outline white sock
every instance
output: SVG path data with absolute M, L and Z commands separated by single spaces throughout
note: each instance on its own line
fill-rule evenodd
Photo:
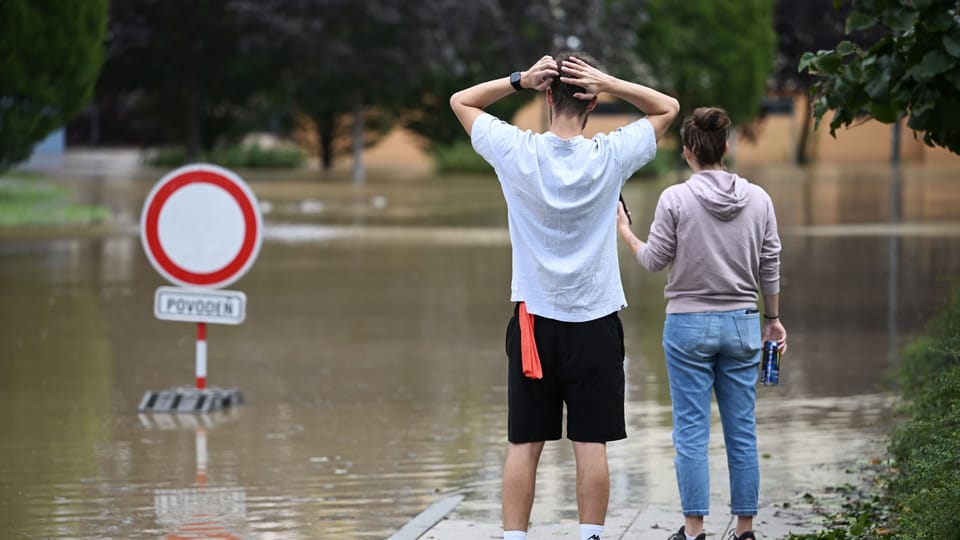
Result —
M 503 540 L 526 540 L 526 531 L 504 531 L 503 536 Z
M 585 524 L 580 524 L 580 540 L 600 540 L 603 532 L 603 525 Z
M 688 534 L 684 533 L 685 534 L 686 540 L 696 540 L 697 537 L 696 536 L 692 536 Z

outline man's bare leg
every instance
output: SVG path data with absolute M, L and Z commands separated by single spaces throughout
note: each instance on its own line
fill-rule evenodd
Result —
M 535 442 L 533 443 L 510 443 L 504 467 L 502 490 L 502 506 L 504 531 L 526 531 L 528 527 L 534 498 L 537 465 L 545 442 Z
M 590 443 L 573 441 L 573 447 L 576 459 L 577 475 L 577 498 L 580 524 L 604 525 L 607 510 L 609 495 L 609 474 L 606 451 L 606 445 L 602 443 Z

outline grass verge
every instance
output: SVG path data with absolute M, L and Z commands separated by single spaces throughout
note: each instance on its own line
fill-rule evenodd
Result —
M 103 222 L 109 219 L 111 214 L 108 209 L 96 206 L 74 204 L 70 202 L 71 192 L 67 186 L 50 182 L 33 173 L 18 171 L 12 171 L 0 175 L 0 227 L 39 225 L 84 225 Z
M 960 411 L 960 292 L 954 292 L 944 310 L 930 321 L 924 334 L 911 340 L 904 350 L 901 366 L 896 374 L 904 404 L 899 411 L 900 421 L 889 432 L 889 462 L 881 471 L 871 489 L 852 493 L 840 511 L 829 515 L 829 526 L 812 535 L 790 536 L 791 540 L 842 540 L 876 538 L 904 539 L 925 538 L 960 538 Z

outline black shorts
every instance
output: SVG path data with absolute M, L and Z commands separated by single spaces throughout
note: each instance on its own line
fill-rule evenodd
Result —
M 506 350 L 508 358 L 508 441 L 516 443 L 558 440 L 562 436 L 563 404 L 567 405 L 567 439 L 580 442 L 606 442 L 626 438 L 624 406 L 625 379 L 623 366 L 624 352 L 622 324 L 616 312 L 596 320 L 579 323 L 562 322 L 535 315 L 534 332 L 543 372 L 543 379 L 532 379 L 525 376 L 522 369 L 520 330 L 516 309 L 506 330 Z

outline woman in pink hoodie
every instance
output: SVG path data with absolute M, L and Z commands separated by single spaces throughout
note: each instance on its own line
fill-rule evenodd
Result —
M 731 489 L 731 513 L 738 516 L 734 540 L 754 539 L 753 520 L 758 508 L 759 474 L 754 411 L 758 373 L 763 341 L 776 340 L 782 353 L 786 350 L 786 332 L 780 321 L 779 287 L 780 245 L 774 208 L 769 195 L 761 188 L 722 168 L 730 122 L 727 112 L 718 108 L 697 108 L 682 124 L 683 156 L 694 173 L 687 181 L 665 189 L 659 199 L 646 243 L 633 235 L 622 203 L 618 213 L 618 230 L 644 268 L 655 272 L 669 267 L 664 293 L 667 303 L 663 339 L 672 404 L 676 472 L 685 525 L 668 540 L 704 540 L 703 517 L 709 513 L 709 469 L 707 453 L 710 427 L 711 394 L 716 393 L 726 447 Z M 761 329 L 758 299 L 762 293 L 764 325 Z

